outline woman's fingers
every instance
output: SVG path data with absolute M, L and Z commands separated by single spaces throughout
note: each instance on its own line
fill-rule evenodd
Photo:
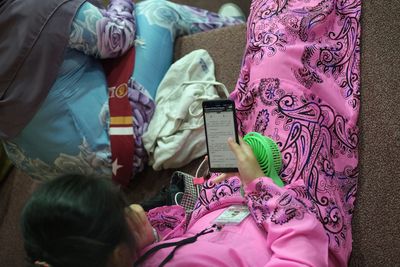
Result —
M 243 156 L 243 152 L 241 147 L 232 137 L 228 138 L 228 144 L 231 150 L 235 155 L 238 160 Z
M 223 173 L 221 174 L 212 180 L 213 182 L 213 183 L 217 184 L 225 180 L 231 178 L 229 177 L 238 176 L 238 173 Z
M 256 178 L 264 175 L 250 146 L 239 136 L 239 144 L 232 138 L 228 138 L 228 143 L 231 150 L 234 154 L 237 160 L 237 162 L 239 173 L 223 173 L 212 180 L 216 184 L 221 182 L 233 176 L 237 176 L 246 184 L 250 182 Z
M 243 139 L 240 135 L 239 137 L 239 143 L 240 145 L 247 144 L 246 141 L 245 143 Z
M 139 223 L 144 223 L 146 221 L 146 217 L 145 212 L 142 206 L 141 206 L 137 204 L 131 204 L 129 207 L 130 209 L 134 211 L 135 217 L 141 222 Z
M 253 155 L 253 151 L 249 144 L 248 143 L 244 141 L 242 137 L 239 137 L 240 147 L 241 145 L 242 151 L 246 153 L 246 155 Z
M 150 244 L 154 241 L 154 237 L 152 228 L 148 220 L 145 212 L 142 206 L 135 204 L 129 206 L 130 211 L 128 215 L 128 224 L 133 234 L 138 245 L 138 247 L 142 248 Z
M 240 165 L 240 162 L 243 162 L 248 161 L 249 158 L 253 158 L 254 156 L 252 149 L 243 139 L 242 137 L 239 137 L 239 143 L 241 144 L 238 144 L 231 138 L 228 139 L 228 143 L 231 150 L 235 155 L 239 165 Z

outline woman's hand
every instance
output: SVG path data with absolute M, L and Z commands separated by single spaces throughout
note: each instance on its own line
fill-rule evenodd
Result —
M 217 177 L 213 181 L 214 183 L 218 183 L 230 177 L 235 176 L 239 176 L 243 184 L 245 185 L 253 181 L 254 179 L 265 176 L 259 165 L 257 160 L 250 146 L 240 137 L 239 138 L 240 145 L 238 144 L 231 138 L 228 139 L 228 143 L 231 150 L 234 154 L 237 160 L 237 164 L 239 173 L 224 173 Z
M 134 237 L 138 251 L 142 250 L 145 247 L 151 244 L 155 241 L 155 237 L 153 233 L 153 229 L 149 221 L 145 212 L 141 206 L 136 204 L 129 205 L 129 211 L 127 214 L 127 220 L 130 230 Z

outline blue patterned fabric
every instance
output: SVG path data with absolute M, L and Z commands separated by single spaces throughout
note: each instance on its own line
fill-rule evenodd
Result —
M 21 169 L 36 179 L 50 179 L 66 173 L 73 173 L 94 174 L 101 176 L 111 177 L 109 141 L 107 131 L 108 117 L 108 100 L 106 82 L 100 63 L 96 60 L 72 49 L 68 49 L 57 80 L 39 111 L 19 135 L 11 141 L 5 143 L 5 147 L 11 160 Z
M 145 87 L 153 98 L 155 98 L 158 86 L 172 63 L 173 57 L 174 42 L 177 37 L 232 25 L 243 23 L 240 19 L 219 16 L 218 14 L 205 10 L 178 4 L 163 0 L 147 0 L 138 4 L 136 11 L 136 19 L 139 26 L 137 29 L 137 37 L 141 45 L 136 46 L 136 53 L 135 68 L 133 78 Z
M 140 172 L 146 164 L 147 154 L 143 146 L 141 138 L 151 118 L 154 107 L 154 96 L 159 83 L 172 62 L 173 45 L 176 37 L 201 31 L 239 23 L 236 19 L 221 17 L 214 13 L 179 5 L 164 0 L 150 0 L 141 2 L 135 6 L 130 0 L 112 0 L 107 10 L 101 10 L 88 3 L 84 3 L 78 11 L 73 22 L 69 42 L 57 79 L 43 104 L 32 120 L 17 137 L 4 143 L 10 159 L 21 169 L 36 179 L 45 180 L 66 174 L 83 174 L 111 178 L 111 156 L 108 132 L 109 124 L 108 101 L 106 79 L 99 58 L 115 57 L 122 54 L 135 44 L 135 31 L 137 31 L 137 42 L 135 68 L 132 79 L 128 82 L 129 90 L 129 98 L 132 106 L 134 119 L 135 144 L 134 173 Z

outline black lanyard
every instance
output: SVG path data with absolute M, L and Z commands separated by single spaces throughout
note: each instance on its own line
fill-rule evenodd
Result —
M 199 236 L 211 233 L 215 231 L 215 228 L 219 229 L 219 226 L 215 225 L 205 229 L 193 236 L 176 242 L 164 243 L 156 246 L 152 248 L 143 255 L 135 262 L 133 266 L 136 267 L 140 265 L 142 263 L 152 254 L 163 248 L 171 247 L 176 246 L 161 263 L 159 267 L 165 266 L 166 263 L 170 261 L 173 257 L 177 249 L 187 244 L 193 243 L 197 241 L 197 239 Z

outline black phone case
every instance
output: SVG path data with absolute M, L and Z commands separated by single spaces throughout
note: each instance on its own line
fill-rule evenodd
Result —
M 203 109 L 203 115 L 205 132 L 207 148 L 207 154 L 209 154 L 208 137 L 205 117 L 204 110 L 205 107 L 219 107 L 228 105 L 232 105 L 233 109 L 234 125 L 235 135 L 235 139 L 238 144 L 239 144 L 236 116 L 236 112 L 234 101 L 227 99 L 223 99 L 225 100 L 209 100 L 203 101 L 202 105 Z M 213 168 L 210 161 L 210 157 L 208 157 L 208 161 L 209 171 L 212 172 L 221 172 L 225 173 L 234 172 L 238 172 L 238 168 Z

